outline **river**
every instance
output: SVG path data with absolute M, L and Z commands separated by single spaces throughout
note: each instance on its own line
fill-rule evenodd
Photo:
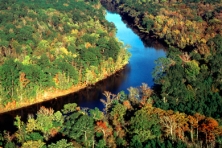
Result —
M 152 71 L 155 66 L 154 61 L 160 57 L 165 57 L 165 52 L 158 43 L 147 44 L 147 40 L 143 42 L 140 37 L 131 29 L 124 23 L 119 14 L 107 12 L 106 18 L 109 22 L 113 22 L 117 28 L 117 32 L 116 37 L 120 40 L 126 45 L 130 45 L 129 51 L 132 55 L 130 59 L 129 63 L 124 69 L 120 71 L 116 74 L 100 82 L 95 85 L 80 91 L 81 92 L 71 94 L 42 103 L 34 105 L 21 109 L 2 114 L 0 117 L 0 130 L 10 130 L 13 125 L 13 122 L 15 115 L 19 115 L 23 117 L 23 119 L 27 119 L 27 114 L 33 114 L 37 112 L 41 106 L 50 107 L 56 110 L 60 110 L 64 104 L 76 102 L 79 106 L 89 108 L 93 108 L 97 107 L 102 110 L 103 104 L 99 101 L 103 97 L 102 93 L 105 91 L 109 91 L 115 94 L 121 91 L 128 93 L 127 88 L 131 87 L 139 87 L 143 83 L 147 83 L 149 87 L 153 85 Z
M 117 29 L 117 33 L 116 35 L 119 40 L 123 41 L 125 45 L 130 45 L 130 46 L 129 50 L 132 55 L 131 59 L 130 57 L 129 66 L 128 64 L 129 69 L 128 73 L 126 75 L 127 78 L 121 84 L 118 89 L 117 87 L 115 93 L 116 93 L 122 90 L 126 91 L 130 86 L 137 87 L 141 85 L 143 83 L 147 83 L 149 87 L 153 85 L 152 72 L 152 71 L 154 67 L 155 66 L 154 61 L 160 57 L 164 57 L 165 53 L 163 49 L 159 49 L 157 50 L 153 47 L 146 47 L 138 35 L 133 32 L 122 20 L 120 15 L 119 14 L 111 13 L 107 12 L 106 18 L 109 22 L 113 22 L 115 25 Z
M 97 107 L 102 110 L 104 105 L 99 101 L 103 97 L 102 93 L 105 91 L 109 91 L 114 94 L 116 94 L 121 91 L 128 93 L 128 88 L 132 86 L 133 87 L 139 87 L 142 83 L 146 83 L 149 87 L 153 85 L 152 72 L 155 65 L 154 61 L 160 57 L 165 57 L 165 51 L 162 49 L 157 49 L 153 47 L 148 47 L 143 42 L 138 35 L 134 33 L 132 29 L 128 27 L 122 20 L 120 15 L 115 13 L 107 12 L 106 18 L 109 22 L 113 22 L 117 28 L 117 32 L 116 37 L 120 40 L 126 45 L 130 46 L 129 50 L 132 56 L 131 57 L 129 63 L 125 68 L 125 69 L 121 71 L 117 74 L 112 76 L 105 80 L 100 82 L 94 86 L 90 88 L 86 89 L 81 93 L 77 95 L 79 97 L 75 97 L 76 94 L 70 95 L 66 98 L 75 98 L 74 100 L 79 106 L 88 108 L 92 108 Z

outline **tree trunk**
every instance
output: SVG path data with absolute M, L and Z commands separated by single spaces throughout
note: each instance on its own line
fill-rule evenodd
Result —
M 84 131 L 85 133 L 85 141 L 87 141 L 86 131 Z
M 193 143 L 193 127 L 191 127 L 191 133 L 190 131 L 191 136 L 191 140 Z
M 173 128 L 171 124 L 170 129 L 170 131 L 172 139 L 173 139 Z

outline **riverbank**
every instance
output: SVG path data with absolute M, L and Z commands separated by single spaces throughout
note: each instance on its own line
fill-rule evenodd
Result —
M 104 77 L 99 78 L 98 81 L 91 83 L 86 84 L 86 83 L 79 85 L 72 86 L 71 88 L 65 90 L 53 89 L 48 89 L 48 91 L 44 91 L 43 93 L 38 95 L 36 98 L 32 99 L 22 99 L 26 101 L 18 102 L 14 102 L 16 101 L 10 102 L 4 107 L 2 105 L 0 108 L 0 114 L 2 114 L 11 111 L 19 109 L 30 106 L 36 104 L 41 103 L 54 99 L 60 98 L 69 94 L 79 92 L 79 91 L 84 89 L 90 86 L 95 85 L 101 81 L 102 81 L 115 74 L 124 69 L 128 63 L 125 63 L 119 68 L 111 73 L 108 74 L 107 72 L 99 75 L 103 75 Z
M 183 112 L 187 114 L 200 113 L 215 118 L 221 118 L 222 112 L 221 102 L 222 98 L 222 93 L 221 80 L 222 70 L 221 66 L 222 60 L 222 32 L 221 27 L 222 5 L 219 1 L 214 1 L 202 2 L 204 1 L 188 2 L 184 1 L 180 3 L 174 2 L 169 2 L 161 3 L 157 2 L 141 3 L 120 0 L 120 1 L 113 0 L 111 4 L 112 8 L 115 7 L 120 14 L 128 17 L 131 23 L 145 33 L 147 32 L 147 36 L 152 35 L 158 39 L 164 40 L 169 46 L 167 57 L 156 61 L 157 66 L 153 71 L 153 77 L 157 87 L 153 97 L 155 100 L 153 106 L 167 110 L 173 110 Z
M 105 10 L 99 2 L 90 2 L 74 0 L 68 4 L 61 1 L 52 2 L 47 4 L 42 1 L 29 2 L 25 3 L 21 0 L 17 1 L 15 6 L 13 0 L 10 0 L 6 3 L 2 4 L 2 8 L 0 11 L 2 20 L 0 24 L 1 32 L 0 51 L 0 108 L 1 112 L 12 110 L 25 106 L 39 102 L 68 93 L 77 91 L 103 79 L 112 74 L 123 67 L 128 59 L 128 52 L 121 42 L 118 41 L 115 36 L 116 30 L 115 26 L 108 22 L 105 18 Z M 22 9 L 17 9 L 18 5 Z M 13 14 L 22 14 L 18 15 L 13 16 Z
M 205 3 L 201 2 L 191 3 L 181 2 L 183 3 L 171 2 L 167 2 L 163 3 L 155 2 L 142 3 L 142 4 L 136 2 L 134 3 L 129 2 L 117 1 L 101 0 L 103 5 L 104 5 L 113 12 L 116 11 L 123 16 L 128 18 L 130 24 L 131 24 L 142 32 L 153 38 L 163 41 L 169 46 L 173 46 L 179 48 L 184 51 L 188 51 L 195 49 L 202 54 L 209 54 L 209 49 L 206 43 L 218 34 L 222 35 L 221 27 L 220 27 L 222 23 L 221 18 L 222 13 L 221 8 L 222 4 L 217 2 L 211 2 Z

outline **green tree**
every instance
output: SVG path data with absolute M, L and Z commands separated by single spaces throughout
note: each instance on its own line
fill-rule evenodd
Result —
M 136 136 L 133 136 L 132 140 L 130 142 L 130 148 L 143 148 L 143 145 L 139 136 L 138 135 L 134 135 Z
M 85 146 L 92 146 L 94 142 L 94 122 L 93 118 L 88 116 L 89 115 L 84 115 L 78 112 L 75 112 L 68 116 L 67 116 L 65 120 L 63 129 L 60 131 L 65 135 L 66 135 L 70 138 L 77 141 L 77 142 L 84 143 Z
M 19 31 L 16 37 L 17 40 L 21 42 L 28 41 L 26 40 L 31 40 L 32 38 L 32 34 L 34 31 L 32 27 L 27 25 L 27 26 L 22 27 Z
M 58 141 L 55 143 L 51 143 L 53 144 L 48 145 L 48 148 L 56 148 L 54 147 L 59 148 L 72 148 L 73 147 L 72 143 L 68 143 L 66 139 L 62 139 Z
M 158 84 L 160 80 L 168 70 L 171 65 L 172 62 L 171 59 L 167 58 L 159 58 L 159 59 L 155 61 L 155 65 L 156 64 L 154 71 L 153 69 L 152 77 L 154 78 L 155 83 L 156 83 Z
M 90 116 L 91 117 L 96 121 L 103 120 L 104 118 L 104 113 L 101 111 L 96 107 L 95 109 L 91 109 L 89 110 Z
M 16 99 L 17 94 L 16 89 L 18 88 L 19 84 L 19 72 L 21 68 L 22 70 L 22 64 L 12 59 L 8 59 L 4 64 L 0 66 L 0 82 L 3 90 L 0 92 L 4 93 L 0 95 L 5 96 L 5 99 L 4 97 L 2 101 L 1 99 L 1 103 L 6 104 L 11 101 L 13 101 L 9 99 Z
M 127 108 L 123 105 L 119 103 L 116 104 L 116 106 L 115 104 L 113 108 L 112 106 L 112 111 L 110 113 L 112 120 L 114 124 L 114 125 L 118 124 L 122 125 L 120 124 L 124 124 L 125 121 L 124 116 L 126 113 Z
M 157 115 L 150 113 L 149 108 L 144 107 L 140 110 L 136 111 L 134 116 L 130 118 L 130 130 L 131 136 L 137 136 L 140 140 L 142 143 L 150 139 L 152 139 L 156 138 L 160 136 L 160 124 Z

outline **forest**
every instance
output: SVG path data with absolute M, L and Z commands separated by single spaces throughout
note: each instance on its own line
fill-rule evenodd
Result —
M 221 27 L 222 21 L 222 3 L 220 0 L 206 1 L 208 0 L 176 1 L 172 0 L 168 1 L 164 0 L 160 1 L 144 0 L 133 1 L 131 0 L 115 0 L 111 1 L 107 0 L 101 0 L 105 5 L 115 7 L 117 12 L 129 19 L 133 26 L 149 36 L 165 42 L 169 47 L 166 58 L 161 58 L 156 61 L 156 66 L 153 72 L 153 76 L 155 84 L 152 88 L 154 92 L 152 96 L 153 102 L 153 106 L 165 110 L 172 110 L 176 112 L 181 112 L 190 115 L 197 113 L 210 117 L 212 117 L 220 121 L 222 116 L 222 83 L 221 79 L 222 69 L 221 65 L 222 37 L 222 31 Z
M 154 106 L 159 107 L 166 110 L 171 109 L 177 111 L 184 112 L 188 114 L 199 113 L 216 118 L 221 118 L 222 112 L 222 81 L 221 77 L 222 73 L 221 61 L 222 51 L 222 31 L 221 27 L 222 19 L 222 3 L 219 1 L 182 1 L 138 1 L 133 3 L 132 0 L 117 0 L 112 2 L 117 8 L 117 12 L 123 15 L 127 15 L 133 22 L 134 26 L 151 36 L 167 43 L 169 47 L 166 58 L 161 58 L 156 61 L 156 66 L 153 72 L 153 76 L 155 83 L 154 89 L 156 93 L 154 95 Z M 111 3 L 109 0 L 107 3 Z
M 1 131 L 0 138 L 0 145 L 7 148 L 22 147 L 56 147 L 60 148 L 79 147 L 106 148 L 110 147 L 149 148 L 220 148 L 222 144 L 222 71 L 221 65 L 222 47 L 222 4 L 221 0 L 123 0 L 101 0 L 101 2 L 115 6 L 120 14 L 129 18 L 133 22 L 134 26 L 151 37 L 164 41 L 169 47 L 166 58 L 157 59 L 153 75 L 155 85 L 151 88 L 144 84 L 136 88 L 132 87 L 128 88 L 128 92 L 120 92 L 114 95 L 107 91 L 103 93 L 106 99 L 100 99 L 104 106 L 104 110 L 94 109 L 83 109 L 74 103 L 64 105 L 63 109 L 59 111 L 43 107 L 34 115 L 29 115 L 26 121 L 22 121 L 21 117 L 17 116 L 14 123 L 16 128 L 16 132 Z M 49 0 L 41 1 L 32 1 L 11 0 L 3 2 L 7 5 L 1 6 L 1 15 L 5 15 L 1 19 L 1 44 L 0 91 L 2 104 L 6 106 L 12 101 L 20 101 L 24 98 L 34 99 L 37 94 L 47 89 L 66 89 L 71 86 L 90 82 L 107 73 L 112 72 L 126 64 L 130 55 L 122 43 L 115 39 L 115 27 L 104 19 L 104 9 L 98 0 L 78 0 L 62 2 Z M 15 24 L 6 29 L 6 23 L 11 21 Z M 15 14 L 9 10 L 23 10 Z M 25 35 L 25 31 L 31 31 L 32 35 Z M 110 67 L 110 63 L 114 65 L 118 64 L 118 67 Z M 25 16 L 29 14 L 35 17 Z M 11 79 L 8 79 L 9 74 Z
M 123 91 L 117 94 L 113 94 L 107 91 L 103 93 L 106 99 L 101 99 L 104 105 L 104 110 L 100 111 L 98 108 L 92 109 L 82 109 L 74 103 L 64 105 L 62 110 L 54 112 L 54 110 L 50 108 L 41 107 L 39 111 L 34 115 L 29 115 L 27 121 L 22 121 L 20 117 L 17 116 L 14 123 L 17 129 L 13 134 L 5 131 L 0 135 L 0 146 L 4 146 L 6 148 L 13 148 L 18 147 L 27 148 L 31 147 L 40 148 L 55 148 L 69 148 L 74 147 L 78 148 L 82 147 L 101 148 L 114 148 L 118 147 L 143 148 L 183 148 L 190 147 L 194 148 L 207 147 L 220 147 L 221 145 L 222 126 L 220 126 L 222 121 L 196 113 L 190 115 L 177 111 L 160 109 L 153 106 L 153 100 L 152 96 L 154 91 L 145 84 L 143 84 L 137 88 L 130 87 L 128 90 L 130 94 L 126 95 Z
M 78 88 L 93 84 L 103 79 L 119 70 L 127 64 L 130 55 L 125 46 L 115 36 L 116 30 L 113 24 L 106 21 L 105 16 L 106 11 L 101 5 L 99 1 L 83 0 L 67 0 L 63 1 L 43 0 L 2 0 L 0 8 L 0 83 L 0 112 L 9 110 L 42 101 L 47 94 L 62 94 L 66 90 Z

